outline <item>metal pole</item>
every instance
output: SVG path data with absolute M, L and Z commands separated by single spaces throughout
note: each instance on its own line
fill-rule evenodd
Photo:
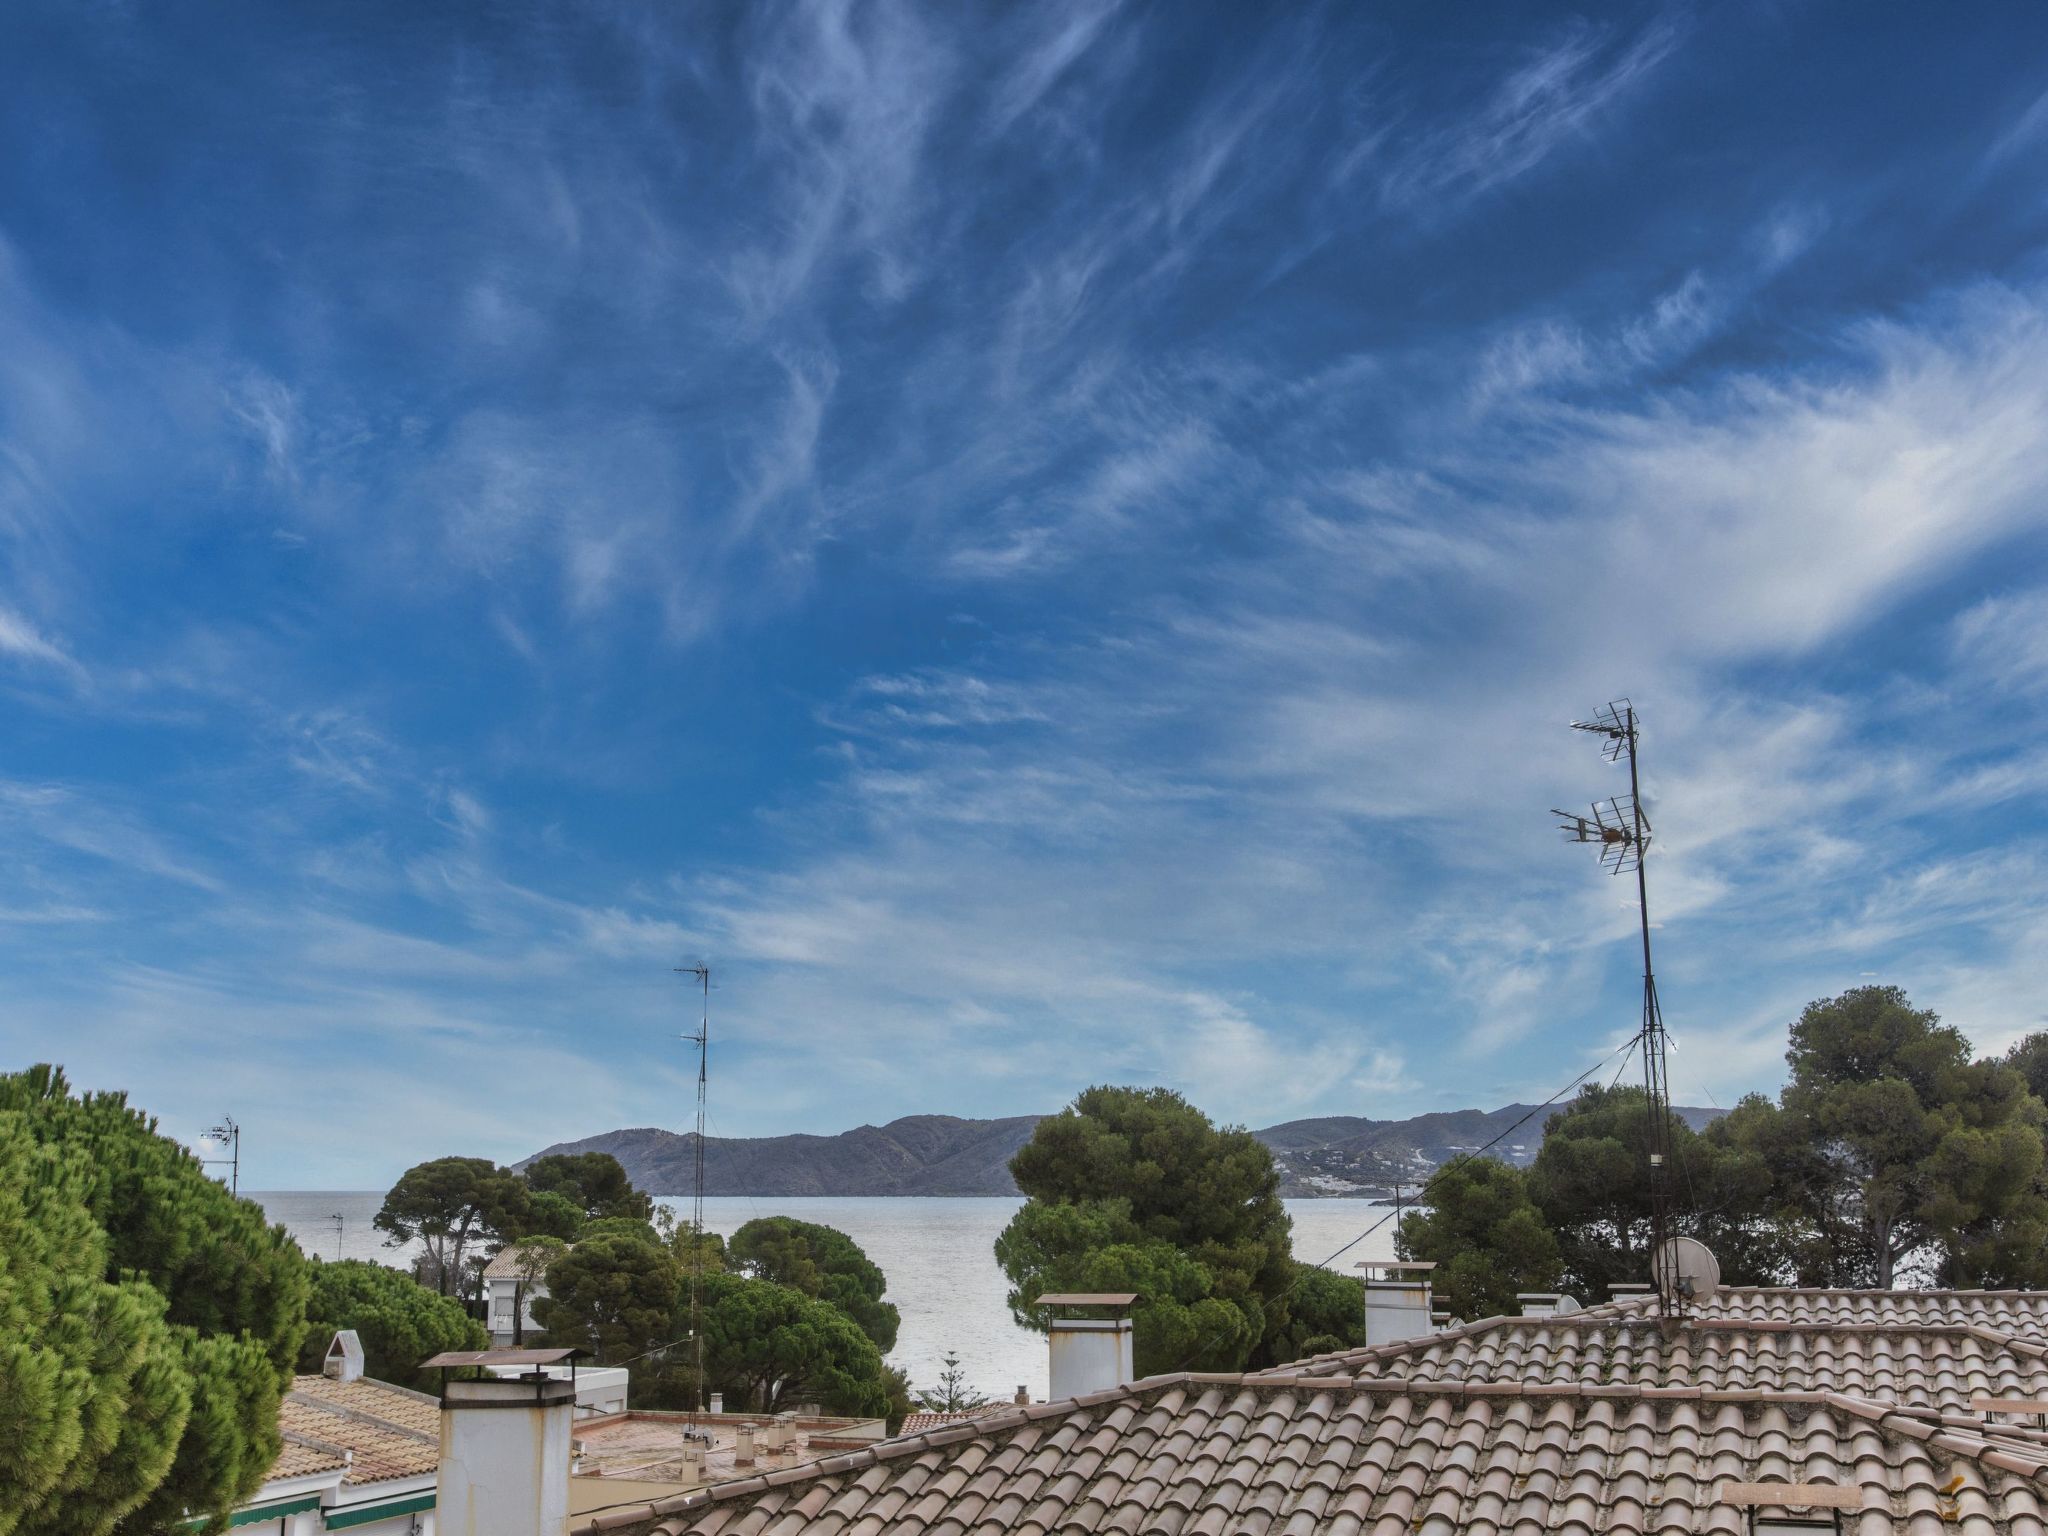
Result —
M 1653 1266 L 1669 1235 L 1669 1161 L 1671 1153 L 1665 1035 L 1654 975 L 1651 936 L 1647 902 L 1646 844 L 1639 778 L 1637 716 L 1631 704 L 1623 716 L 1630 776 L 1632 830 L 1637 851 L 1636 862 L 1644 982 L 1642 1040 L 1648 1119 L 1649 1178 L 1651 1201 L 1651 1255 Z M 1652 1280 L 1659 1299 L 1660 1313 L 1669 1316 L 1675 1309 L 1671 1298 L 1653 1270 Z
M 698 1429 L 697 1417 L 706 1408 L 701 1313 L 704 1254 L 704 1196 L 709 1034 L 708 1013 L 709 965 L 678 967 L 682 973 L 693 975 L 701 982 L 700 1032 L 693 1038 L 699 1047 L 699 1067 L 696 1091 L 693 1206 L 692 1210 L 691 1325 L 694 1376 L 690 1426 L 693 1433 Z

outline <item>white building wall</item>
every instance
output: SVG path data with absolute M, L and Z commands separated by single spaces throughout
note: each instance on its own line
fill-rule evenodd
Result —
M 500 1277 L 486 1280 L 487 1302 L 487 1326 L 495 1346 L 511 1346 L 515 1335 L 513 1309 L 515 1296 L 519 1293 L 522 1283 L 515 1278 Z M 528 1343 L 539 1329 L 533 1315 L 533 1304 L 547 1295 L 545 1281 L 537 1281 L 525 1284 L 520 1311 L 524 1313 L 523 1329 Z

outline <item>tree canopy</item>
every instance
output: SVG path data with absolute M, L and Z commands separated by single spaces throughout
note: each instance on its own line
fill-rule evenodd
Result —
M 1361 1279 L 1297 1261 L 1292 1292 L 1288 1299 L 1288 1319 L 1282 1330 L 1268 1341 L 1264 1354 L 1275 1364 L 1365 1346 L 1366 1340 L 1364 1322 L 1365 1290 Z
M 424 1288 L 403 1271 L 361 1260 L 320 1261 L 311 1260 L 311 1292 L 307 1307 L 308 1328 L 299 1362 L 301 1371 L 318 1372 L 333 1334 L 340 1329 L 355 1329 L 364 1348 L 366 1373 L 378 1379 L 422 1390 L 434 1384 L 420 1368 L 421 1362 L 442 1351 L 487 1348 L 488 1332 L 458 1302 Z
M 1867 986 L 1811 1003 L 1792 1027 L 1787 1061 L 1792 1073 L 1775 1108 L 1763 1099 L 1746 1102 L 1719 1138 L 1754 1155 L 1771 1173 L 1769 1205 L 1798 1284 L 1891 1287 L 1904 1262 L 1917 1256 L 1941 1283 L 1972 1286 L 2039 1282 L 2048 1275 L 2039 1254 L 2048 1231 L 2048 1197 L 2042 1192 L 2041 1103 L 2028 1089 L 2029 1052 L 2016 1052 L 2017 1061 L 1972 1060 L 1967 1038 L 1892 986 Z
M 579 1237 L 586 1223 L 585 1213 L 572 1199 L 552 1189 L 530 1192 L 523 1218 L 517 1224 L 518 1230 L 504 1235 L 506 1241 L 544 1237 L 572 1243 Z
M 13 1515 L 13 1529 L 25 1532 L 170 1528 L 193 1514 L 219 1529 L 229 1510 L 259 1487 L 280 1447 L 276 1414 L 306 1327 L 307 1264 L 295 1243 L 252 1202 L 237 1199 L 119 1092 L 73 1096 L 61 1070 L 42 1066 L 0 1078 L 0 1125 L 12 1174 L 1 1180 L 0 1228 L 12 1218 L 16 1231 L 0 1237 L 0 1308 L 26 1308 L 21 1324 L 0 1328 L 0 1375 L 19 1373 L 20 1395 L 0 1384 L 0 1422 L 50 1413 L 58 1439 L 44 1446 L 63 1470 L 57 1488 Z M 46 1432 L 24 1421 L 0 1436 L 0 1462 Z M 10 1490 L 32 1485 L 49 1470 L 41 1465 L 17 1480 L 0 1477 L 0 1531 L 7 1530 Z M 95 1377 L 82 1398 L 65 1362 Z M 60 1296 L 70 1300 L 59 1312 L 46 1309 Z
M 1278 1195 L 1279 1177 L 1269 1151 L 1242 1127 L 1220 1128 L 1170 1089 L 1088 1088 L 1062 1113 L 1042 1119 L 1010 1167 L 1027 1200 L 996 1242 L 996 1256 L 1011 1284 L 1009 1303 L 1019 1323 L 1042 1331 L 1046 1324 L 1035 1299 L 1048 1291 L 1128 1290 L 1140 1294 L 1134 1313 L 1141 1375 L 1191 1362 L 1206 1369 L 1236 1369 L 1286 1336 L 1289 1292 L 1296 1276 L 1291 1250 L 1291 1224 Z
M 143 1501 L 169 1471 L 190 1411 L 192 1383 L 164 1317 L 164 1298 L 145 1283 L 108 1280 L 108 1239 L 89 1208 L 82 1172 L 62 1148 L 36 1145 L 17 1112 L 0 1112 L 0 1536 L 69 1532 L 103 1533 Z
M 651 1222 L 654 1211 L 652 1196 L 634 1188 L 621 1163 L 609 1153 L 593 1151 L 574 1154 L 553 1154 L 537 1158 L 523 1169 L 530 1189 L 558 1194 L 569 1200 L 587 1218 L 624 1217 Z
M 443 1157 L 410 1167 L 388 1192 L 373 1224 L 387 1234 L 390 1247 L 417 1241 L 425 1248 L 424 1274 L 442 1294 L 468 1294 L 472 1287 L 473 1258 L 524 1232 L 531 1197 L 527 1181 L 483 1158 Z
M 705 1370 L 710 1386 L 725 1393 L 727 1404 L 765 1413 L 781 1412 L 798 1402 L 815 1400 L 829 1412 L 886 1418 L 891 1412 L 891 1386 L 876 1344 L 839 1308 L 789 1287 L 729 1273 L 704 1277 Z M 687 1327 L 687 1300 L 678 1309 L 677 1323 Z
M 991 1400 L 969 1384 L 958 1355 L 948 1350 L 942 1357 L 941 1369 L 934 1387 L 914 1392 L 913 1399 L 918 1408 L 928 1412 L 947 1413 L 967 1412 L 986 1406 Z
M 1640 1086 L 1586 1086 L 1568 1106 L 1550 1115 L 1538 1155 L 1527 1176 L 1526 1189 L 1556 1237 L 1563 1269 L 1558 1284 L 1583 1301 L 1604 1300 L 1615 1283 L 1639 1283 L 1649 1278 L 1654 1206 L 1649 1163 L 1651 1119 L 1648 1095 Z M 1671 1162 L 1668 1178 L 1674 1206 L 1684 1217 L 1683 1227 L 1714 1246 L 1729 1284 L 1769 1283 L 1774 1247 L 1757 1227 L 1772 1177 L 1764 1159 L 1751 1150 L 1697 1134 L 1674 1113 L 1668 1121 Z
M 670 1250 L 626 1231 L 588 1236 L 547 1269 L 548 1294 L 533 1303 L 534 1318 L 553 1344 L 589 1349 L 599 1363 L 625 1361 L 678 1336 L 672 1329 L 683 1274 Z
M 1421 1209 L 1404 1214 L 1396 1231 L 1396 1250 L 1402 1259 L 1436 1263 L 1431 1278 L 1435 1295 L 1456 1316 L 1468 1320 L 1514 1313 L 1517 1293 L 1557 1290 L 1564 1274 L 1559 1239 L 1530 1195 L 1528 1174 L 1494 1158 L 1479 1157 L 1441 1167 L 1424 1186 Z
M 884 1354 L 895 1347 L 900 1321 L 899 1309 L 881 1299 L 887 1287 L 884 1274 L 849 1236 L 831 1227 L 780 1215 L 755 1219 L 740 1227 L 726 1247 L 727 1262 L 740 1273 L 790 1287 L 833 1304 L 853 1320 Z

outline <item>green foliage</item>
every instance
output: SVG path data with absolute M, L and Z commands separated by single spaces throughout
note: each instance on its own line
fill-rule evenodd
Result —
M 628 1360 L 680 1335 L 671 1330 L 682 1276 L 673 1255 L 658 1243 L 629 1232 L 606 1231 L 588 1237 L 554 1263 L 546 1273 L 548 1296 L 535 1300 L 533 1314 L 553 1344 L 587 1349 L 602 1363 Z
M 579 1241 L 605 1236 L 623 1237 L 654 1246 L 666 1246 L 661 1235 L 652 1223 L 637 1218 L 625 1217 L 609 1217 L 588 1221 L 582 1229 Z
M 569 1198 L 553 1190 L 541 1190 L 531 1194 L 517 1232 L 507 1235 L 507 1241 L 540 1237 L 548 1237 L 564 1242 L 575 1242 L 582 1232 L 587 1220 L 583 1210 Z
M 1267 1347 L 1275 1362 L 1300 1360 L 1316 1355 L 1364 1347 L 1365 1343 L 1364 1314 L 1365 1289 L 1361 1279 L 1297 1262 L 1287 1325 Z
M 705 1369 L 710 1386 L 725 1393 L 727 1406 L 769 1413 L 782 1411 L 797 1402 L 815 1400 L 829 1412 L 886 1418 L 891 1411 L 892 1390 L 880 1354 L 872 1340 L 838 1308 L 790 1287 L 731 1274 L 707 1275 L 704 1284 Z M 677 1311 L 675 1336 L 680 1337 L 689 1322 L 686 1298 Z
M 2008 1050 L 2004 1064 L 2020 1073 L 2034 1097 L 2048 1101 L 2048 1030 L 2027 1035 Z
M 1011 1284 L 1009 1303 L 1020 1324 L 1042 1330 L 1046 1326 L 1035 1299 L 1048 1291 L 1131 1290 L 1142 1298 L 1134 1310 L 1141 1375 L 1191 1363 L 1203 1369 L 1238 1369 L 1260 1351 L 1273 1360 L 1289 1325 L 1287 1292 L 1295 1276 L 1288 1217 L 1278 1195 L 1279 1179 L 1269 1151 L 1243 1128 L 1219 1128 L 1170 1090 L 1093 1087 L 1060 1114 L 1043 1119 L 1010 1167 L 1028 1201 L 997 1240 L 996 1255 Z
M 37 1193 L 8 1181 L 8 1193 L 32 1202 L 21 1222 L 71 1231 L 60 1275 L 17 1281 L 53 1296 L 63 1286 L 76 1296 L 76 1316 L 41 1315 L 56 1339 L 82 1328 L 105 1367 L 68 1468 L 85 1467 L 110 1432 L 115 1438 L 97 1465 L 15 1526 L 22 1531 L 106 1529 L 118 1517 L 124 1529 L 153 1530 L 176 1524 L 190 1511 L 214 1523 L 259 1487 L 280 1447 L 276 1413 L 305 1329 L 308 1265 L 296 1245 L 251 1202 L 236 1199 L 119 1093 L 73 1097 L 61 1071 L 40 1066 L 0 1079 L 0 1114 L 14 1143 L 33 1143 Z M 24 1361 L 52 1342 L 11 1326 L 0 1331 L 0 1360 Z M 36 1265 L 37 1241 L 20 1239 L 19 1276 L 30 1277 Z M 0 1240 L 0 1275 L 16 1276 L 15 1239 Z M 76 1203 L 82 1202 L 100 1239 L 97 1245 L 77 1229 Z M 40 1432 L 7 1430 L 1 1459 Z M 15 1416 L 17 1403 L 0 1388 L 0 1422 Z M 43 1395 L 61 1424 L 67 1411 L 60 1395 Z M 79 1288 L 95 1264 L 106 1289 Z
M 473 1287 L 473 1259 L 525 1230 L 531 1193 L 525 1180 L 485 1158 L 448 1157 L 427 1161 L 407 1170 L 389 1192 L 373 1223 L 388 1234 L 387 1244 L 396 1247 L 417 1240 L 426 1250 L 426 1273 L 441 1294 L 468 1294 Z
M 972 1387 L 967 1381 L 958 1356 L 949 1351 L 942 1358 L 942 1368 L 935 1387 L 914 1393 L 916 1407 L 925 1411 L 946 1413 L 970 1411 L 988 1405 L 990 1399 Z
M 759 1218 L 745 1224 L 734 1235 L 726 1251 L 732 1267 L 743 1274 L 793 1288 L 831 1303 L 854 1320 L 884 1354 L 895 1347 L 900 1320 L 897 1307 L 881 1299 L 887 1286 L 883 1273 L 849 1236 L 831 1227 L 780 1216 Z
M 170 1469 L 190 1408 L 192 1381 L 164 1319 L 164 1298 L 141 1282 L 115 1283 L 108 1280 L 107 1239 L 87 1204 L 83 1173 L 61 1147 L 36 1145 L 18 1112 L 0 1112 L 0 1535 L 106 1531 L 145 1498 Z
M 2048 1226 L 2048 1199 L 2040 1188 L 2042 1104 L 2028 1091 L 2025 1064 L 1971 1060 L 1967 1039 L 1894 987 L 1870 986 L 1809 1004 L 1793 1027 L 1787 1060 L 1793 1072 L 1776 1109 L 1758 1100 L 1723 1134 L 1728 1143 L 1748 1151 L 1771 1170 L 1770 1209 L 1800 1284 L 1891 1287 L 1902 1263 L 1918 1256 L 1944 1284 L 2040 1284 L 2048 1273 L 2039 1251 Z
M 1615 1283 L 1641 1283 L 1649 1278 L 1653 1207 L 1649 1160 L 1651 1121 L 1647 1093 L 1641 1088 L 1587 1086 L 1570 1105 L 1549 1117 L 1540 1151 L 1528 1175 L 1527 1190 L 1557 1238 L 1563 1264 L 1562 1287 L 1583 1302 L 1603 1301 Z M 1674 1114 L 1669 1121 L 1671 1163 L 1667 1175 L 1680 1230 L 1691 1232 L 1715 1248 L 1728 1284 L 1772 1283 L 1777 1248 L 1761 1224 L 1772 1175 L 1766 1160 L 1751 1150 L 1699 1135 Z
M 488 1332 L 458 1302 L 422 1287 L 403 1271 L 360 1260 L 314 1261 L 311 1266 L 311 1295 L 307 1305 L 308 1328 L 298 1364 L 302 1372 L 318 1372 L 335 1331 L 355 1329 L 364 1348 L 366 1373 L 378 1379 L 424 1391 L 435 1384 L 419 1363 L 442 1351 L 487 1348 Z
M 1436 1299 L 1467 1321 L 1516 1312 L 1516 1293 L 1557 1290 L 1563 1275 L 1559 1241 L 1531 1197 L 1529 1175 L 1493 1158 L 1477 1158 L 1439 1168 L 1424 1187 L 1421 1209 L 1404 1214 L 1396 1232 L 1396 1250 L 1402 1259 L 1437 1264 L 1431 1278 Z
M 578 1154 L 555 1154 L 538 1158 L 525 1167 L 525 1179 L 532 1190 L 556 1193 L 567 1199 L 587 1218 L 626 1217 L 645 1222 L 654 1219 L 653 1197 L 634 1188 L 622 1165 L 609 1153 L 594 1151 Z
M 657 1213 L 658 1236 L 674 1255 L 685 1274 L 693 1273 L 699 1266 L 706 1272 L 722 1272 L 729 1268 L 725 1239 L 720 1234 L 706 1230 L 700 1231 L 689 1221 L 678 1222 L 665 1207 Z
M 900 1432 L 904 1420 L 913 1409 L 911 1387 L 907 1373 L 900 1368 L 885 1362 L 882 1369 L 882 1378 L 887 1400 L 885 1423 L 887 1433 L 893 1435 Z

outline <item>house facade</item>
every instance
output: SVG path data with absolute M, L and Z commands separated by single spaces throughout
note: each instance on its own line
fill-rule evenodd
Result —
M 490 1260 L 482 1272 L 487 1327 L 493 1347 L 510 1347 L 530 1342 L 539 1330 L 533 1315 L 533 1304 L 548 1295 L 544 1278 L 525 1279 L 519 1271 L 526 1245 L 509 1244 Z

